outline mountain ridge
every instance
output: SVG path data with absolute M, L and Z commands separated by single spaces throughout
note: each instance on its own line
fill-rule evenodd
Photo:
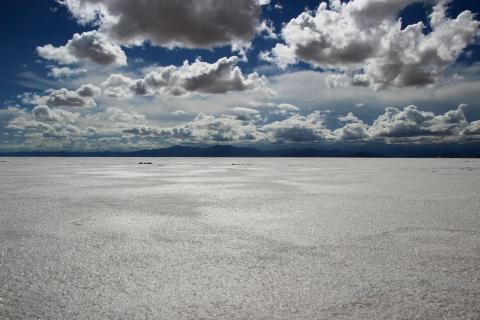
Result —
M 480 147 L 473 151 L 469 148 L 464 148 L 460 145 L 433 146 L 415 146 L 383 145 L 362 150 L 341 148 L 316 148 L 312 147 L 302 148 L 292 148 L 262 149 L 250 147 L 241 147 L 226 145 L 217 145 L 206 147 L 174 145 L 170 147 L 155 149 L 149 149 L 134 151 L 28 151 L 0 152 L 0 157 L 368 157 L 456 157 L 460 158 L 465 157 L 480 157 Z

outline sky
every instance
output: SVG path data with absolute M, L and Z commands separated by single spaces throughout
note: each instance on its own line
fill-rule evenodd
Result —
M 0 151 L 45 150 L 135 150 L 160 148 L 175 145 L 205 146 L 218 144 L 264 148 L 346 146 L 358 149 L 372 145 L 467 145 L 477 146 L 480 138 L 480 17 L 480 2 L 476 0 L 335 0 L 325 1 L 247 0 L 138 0 L 3 0 L 0 12 L 0 69 Z

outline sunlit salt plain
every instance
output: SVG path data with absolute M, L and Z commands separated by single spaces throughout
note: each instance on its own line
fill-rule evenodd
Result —
M 151 159 L 113 158 L 0 158 L 0 319 L 370 319 L 480 319 L 480 159 L 266 159 L 157 158 Z

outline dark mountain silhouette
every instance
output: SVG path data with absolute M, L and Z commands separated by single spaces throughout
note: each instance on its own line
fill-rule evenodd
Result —
M 305 148 L 262 149 L 247 147 L 238 147 L 226 145 L 218 145 L 207 147 L 179 146 L 174 146 L 166 148 L 148 150 L 132 151 L 30 151 L 8 152 L 0 152 L 0 156 L 4 157 L 9 156 L 13 157 L 17 156 L 36 157 L 480 157 L 480 144 L 424 145 L 388 145 L 384 144 L 357 146 L 346 145 L 336 148 L 329 147 Z

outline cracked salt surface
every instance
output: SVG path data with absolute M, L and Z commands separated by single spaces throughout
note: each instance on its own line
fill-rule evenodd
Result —
M 480 160 L 431 159 L 184 159 L 6 158 L 0 166 L 0 319 L 400 319 L 480 319 Z M 147 167 L 138 162 L 153 162 Z

